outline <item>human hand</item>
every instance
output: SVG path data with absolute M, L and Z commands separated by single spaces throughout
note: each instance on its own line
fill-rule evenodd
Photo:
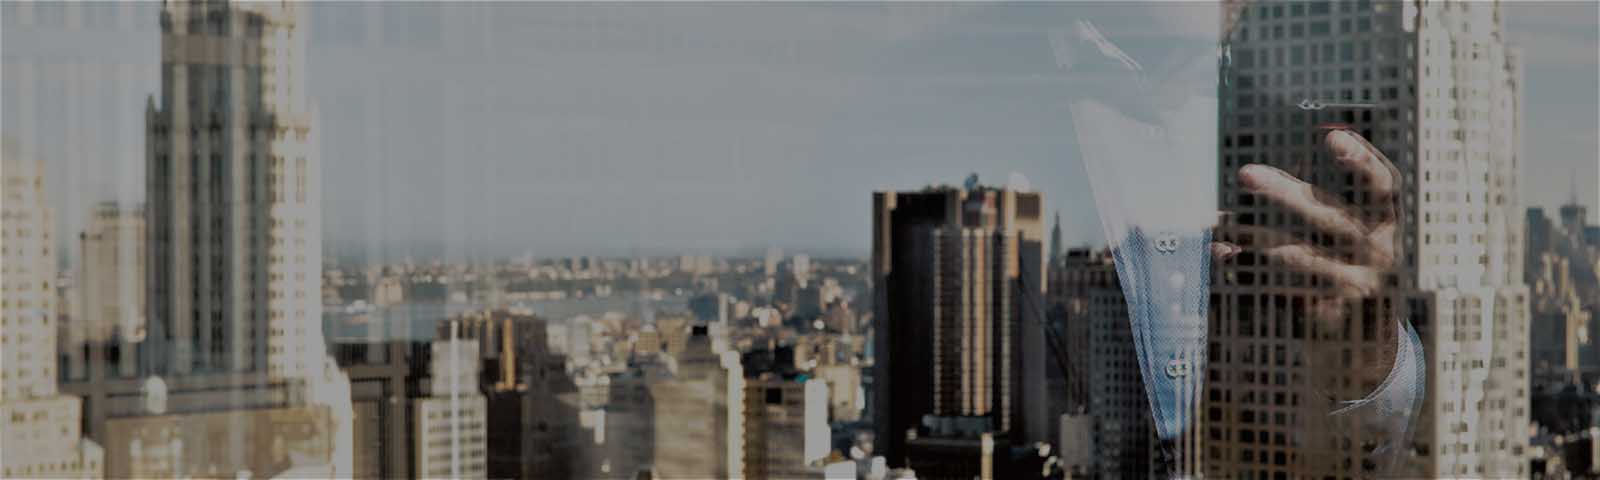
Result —
M 1226 237 L 1239 242 L 1218 241 L 1212 247 L 1219 260 L 1228 261 L 1242 254 L 1264 258 L 1270 263 L 1315 276 L 1327 287 L 1310 306 L 1310 313 L 1317 318 L 1327 320 L 1341 315 L 1347 300 L 1371 297 L 1382 288 L 1389 273 L 1401 258 L 1399 228 L 1401 221 L 1399 170 L 1376 148 L 1354 132 L 1339 128 L 1327 132 L 1324 143 L 1338 164 L 1353 173 L 1356 179 L 1350 192 L 1335 196 L 1278 168 L 1261 164 L 1251 164 L 1241 167 L 1238 174 L 1243 189 L 1287 210 L 1313 228 L 1315 234 L 1297 235 L 1285 228 L 1268 228 L 1251 225 L 1225 225 Z

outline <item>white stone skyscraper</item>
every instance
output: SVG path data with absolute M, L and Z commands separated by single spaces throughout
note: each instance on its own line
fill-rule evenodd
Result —
M 289 2 L 168 2 L 162 10 L 161 95 L 147 108 L 147 187 L 150 237 L 149 334 L 156 343 L 151 371 L 162 374 L 198 372 L 264 372 L 275 378 L 318 373 L 323 363 L 320 296 L 321 234 L 320 167 L 312 112 L 305 93 L 305 29 L 297 24 L 305 6 Z
M 146 104 L 146 204 L 149 259 L 147 333 L 141 353 L 141 375 L 166 379 L 175 413 L 196 415 L 189 440 L 200 441 L 203 412 L 225 408 L 233 416 L 271 416 L 270 406 L 306 420 L 307 427 L 282 423 L 256 432 L 233 426 L 226 447 L 215 445 L 212 458 L 179 466 L 178 473 L 199 466 L 257 472 L 280 466 L 277 460 L 254 456 L 275 444 L 292 441 L 283 432 L 309 429 L 319 444 L 289 471 L 342 477 L 352 471 L 352 407 L 348 379 L 325 349 L 321 313 L 322 219 L 320 164 L 314 113 L 306 93 L 306 5 L 289 1 L 245 2 L 207 1 L 166 1 L 160 13 L 161 42 L 160 93 Z M 159 470 L 142 470 L 144 452 L 115 440 L 112 466 L 132 474 L 168 474 Z M 159 434 L 159 421 L 132 418 L 122 421 L 138 431 L 133 436 Z M 225 392 L 209 399 L 207 392 Z
M 0 247 L 1 291 L 0 326 L 0 478 L 52 477 L 100 477 L 103 454 L 97 445 L 81 437 L 82 399 L 59 392 L 57 382 L 57 292 L 54 284 L 57 274 L 53 211 L 46 203 L 43 163 L 19 157 L 10 144 L 5 144 L 0 174 L 3 178 L 3 199 L 0 203 Z
M 1338 164 L 1323 143 L 1329 123 L 1359 134 L 1390 159 L 1399 172 L 1398 257 L 1372 294 L 1351 302 L 1330 321 L 1317 320 L 1312 312 L 1332 288 L 1313 275 L 1247 253 L 1218 268 L 1214 297 L 1204 462 L 1209 476 L 1258 475 L 1263 478 L 1384 475 L 1427 477 L 1521 477 L 1527 475 L 1528 386 L 1528 307 L 1523 283 L 1517 172 L 1521 146 L 1521 71 L 1517 54 L 1504 42 L 1499 4 L 1483 2 L 1356 2 L 1244 3 L 1229 34 L 1220 101 L 1220 205 L 1230 212 L 1218 230 L 1220 240 L 1245 241 L 1267 229 L 1351 259 L 1364 254 L 1284 208 L 1248 192 L 1236 175 L 1242 165 L 1273 165 L 1348 204 L 1368 202 L 1365 179 Z M 1329 415 L 1339 402 L 1360 399 L 1386 383 L 1402 318 L 1416 327 L 1425 356 L 1425 393 L 1417 412 L 1380 415 L 1390 428 L 1412 419 L 1410 440 L 1354 415 Z M 1399 451 L 1393 467 L 1381 466 L 1375 456 Z

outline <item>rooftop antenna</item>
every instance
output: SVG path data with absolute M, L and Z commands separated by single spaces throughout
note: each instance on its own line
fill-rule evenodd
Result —
M 1578 206 L 1579 202 L 1578 190 L 1576 180 L 1578 174 L 1576 169 L 1572 169 L 1572 173 L 1569 176 L 1569 181 L 1570 199 L 1569 204 Z

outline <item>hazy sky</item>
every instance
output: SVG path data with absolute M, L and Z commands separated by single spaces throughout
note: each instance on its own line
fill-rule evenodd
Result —
M 819 255 L 865 255 L 869 249 L 870 191 L 957 182 L 972 171 L 989 183 L 1003 183 L 1011 172 L 1023 173 L 1061 216 L 1069 244 L 1103 243 L 1079 158 L 1067 101 L 1103 94 L 1064 71 L 1050 45 L 1050 34 L 1087 19 L 1141 63 L 1159 66 L 1205 50 L 1215 36 L 1213 8 L 1199 4 L 1028 3 L 1024 4 L 385 4 L 318 3 L 309 7 L 309 92 L 320 113 L 325 199 L 325 234 L 331 254 L 353 255 L 379 245 L 388 253 L 557 256 L 581 254 L 756 253 L 770 244 Z M 4 34 L 5 132 L 30 155 L 49 161 L 63 232 L 73 232 L 94 200 L 142 196 L 144 97 L 156 89 L 155 7 L 93 4 L 81 20 L 91 31 L 61 29 L 73 14 L 40 14 L 35 26 L 15 27 L 15 4 L 6 4 Z M 1572 182 L 1589 205 L 1597 204 L 1597 11 L 1594 3 L 1517 3 L 1506 7 L 1509 39 L 1527 51 L 1524 202 L 1550 206 L 1566 200 Z M 42 91 L 24 119 L 12 84 L 29 75 Z M 138 21 L 123 25 L 106 18 L 112 12 Z M 109 84 L 84 79 L 120 71 Z M 87 141 L 60 132 L 92 132 Z

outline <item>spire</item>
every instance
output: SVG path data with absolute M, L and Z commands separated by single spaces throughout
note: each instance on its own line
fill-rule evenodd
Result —
M 1051 237 L 1050 253 L 1047 262 L 1052 264 L 1060 258 L 1062 246 L 1062 236 L 1059 210 L 1054 213 L 1054 224 L 1052 228 Z
M 1578 172 L 1574 168 L 1569 176 L 1569 182 L 1570 198 L 1568 204 L 1571 205 L 1579 205 L 1579 200 L 1578 191 L 1576 179 L 1578 178 Z

